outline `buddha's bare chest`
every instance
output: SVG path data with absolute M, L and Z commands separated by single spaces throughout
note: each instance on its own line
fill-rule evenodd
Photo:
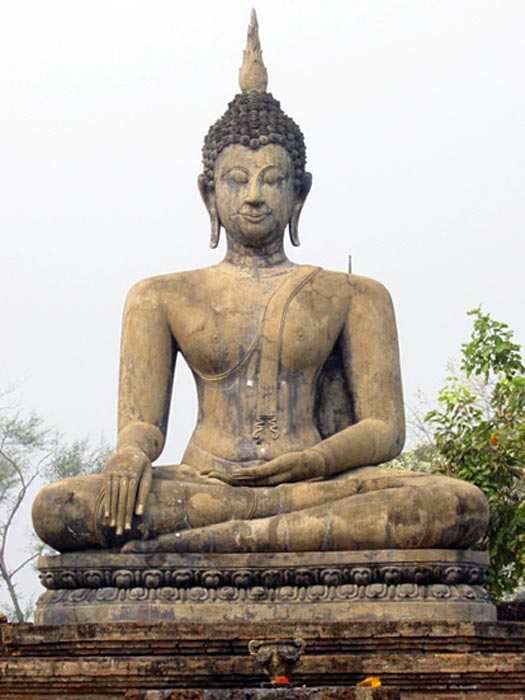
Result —
M 325 296 L 320 289 L 310 288 L 272 305 L 271 294 L 252 295 L 247 291 L 204 299 L 200 298 L 186 299 L 184 306 L 178 303 L 168 310 L 170 326 L 178 347 L 193 370 L 202 375 L 211 377 L 228 373 L 243 366 L 260 362 L 263 355 L 291 371 L 309 374 L 316 371 L 325 361 L 333 348 L 342 330 L 346 316 L 346 306 L 344 300 Z

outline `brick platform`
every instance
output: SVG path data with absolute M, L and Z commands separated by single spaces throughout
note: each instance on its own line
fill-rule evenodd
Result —
M 401 700 L 525 700 L 525 623 L 463 623 L 345 622 L 335 623 L 236 623 L 213 624 L 169 623 L 85 624 L 54 626 L 1 623 L 0 674 L 0 697 L 16 700 L 37 700 L 61 698 L 78 700 L 207 700 L 205 691 L 218 690 L 220 696 L 231 700 L 258 699 L 258 692 L 267 679 L 248 647 L 250 640 L 304 640 L 304 651 L 290 679 L 297 689 L 304 685 L 309 690 L 308 697 L 328 698 L 332 687 L 339 687 L 341 700 L 394 699 L 397 688 Z M 367 676 L 380 676 L 383 690 L 389 690 L 390 695 L 371 694 L 372 689 L 360 689 L 357 695 L 355 684 Z M 281 689 L 281 697 L 291 697 L 290 690 Z

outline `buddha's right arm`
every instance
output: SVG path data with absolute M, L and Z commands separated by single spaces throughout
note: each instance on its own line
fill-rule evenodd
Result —
M 155 280 L 145 280 L 132 287 L 127 298 L 124 313 L 121 344 L 117 450 L 133 447 L 140 448 L 152 462 L 160 455 L 164 445 L 174 372 L 176 348 L 163 305 L 159 297 L 158 284 Z
M 175 345 L 154 280 L 146 280 L 133 287 L 128 296 L 125 307 L 122 333 L 119 394 L 119 410 L 117 450 L 105 465 L 105 513 L 110 527 L 115 527 L 117 536 L 131 528 L 133 515 L 142 516 L 151 484 L 152 474 L 151 462 L 159 456 L 164 444 L 175 361 Z

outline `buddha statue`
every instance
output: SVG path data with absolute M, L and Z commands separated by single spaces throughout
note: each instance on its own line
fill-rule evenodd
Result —
M 488 506 L 483 494 L 474 486 L 445 476 L 399 471 L 381 465 L 398 456 L 404 444 L 404 414 L 395 319 L 390 296 L 381 284 L 368 278 L 294 263 L 286 257 L 282 241 L 288 228 L 292 244 L 298 245 L 299 218 L 311 186 L 311 175 L 305 171 L 305 147 L 302 132 L 267 90 L 267 77 L 253 15 L 240 76 L 241 91 L 207 134 L 203 150 L 204 170 L 197 183 L 211 220 L 211 246 L 216 247 L 223 229 L 228 247 L 224 260 L 212 267 L 154 277 L 137 283 L 129 293 L 124 312 L 121 350 L 117 449 L 100 474 L 72 478 L 44 487 L 33 506 L 34 527 L 43 541 L 62 553 L 96 548 L 135 553 L 164 552 L 292 552 L 379 549 L 466 548 L 482 537 L 488 522 Z M 196 426 L 180 465 L 151 467 L 164 445 L 176 358 L 181 353 L 194 375 L 199 401 Z

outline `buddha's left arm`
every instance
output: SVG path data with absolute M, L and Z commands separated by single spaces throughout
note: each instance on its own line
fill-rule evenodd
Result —
M 404 443 L 405 426 L 397 334 L 393 308 L 390 296 L 386 289 L 376 281 L 352 276 L 350 305 L 347 321 L 340 340 L 343 360 L 352 400 L 355 420 L 354 424 L 319 443 L 313 449 L 324 461 L 324 476 L 330 476 L 358 466 L 378 464 L 392 459 L 400 453 Z

